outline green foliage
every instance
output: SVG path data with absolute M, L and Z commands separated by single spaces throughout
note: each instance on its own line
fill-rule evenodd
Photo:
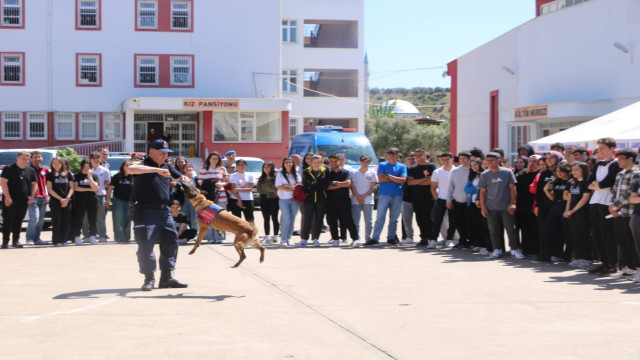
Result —
M 379 104 L 392 99 L 404 100 L 408 101 L 418 107 L 422 116 L 426 117 L 430 116 L 435 119 L 442 119 L 446 120 L 450 119 L 449 107 L 450 99 L 450 89 L 439 87 L 415 87 L 410 89 L 400 88 L 372 88 L 370 91 L 372 101 Z M 371 118 L 381 118 L 386 116 L 370 117 Z M 442 107 L 434 105 L 444 105 Z
M 68 147 L 64 150 L 58 150 L 58 156 L 65 158 L 69 165 L 71 173 L 78 173 L 80 170 L 80 164 L 83 159 L 83 157 L 79 155 L 75 152 L 73 148 Z
M 394 118 L 396 113 L 393 113 L 393 109 L 395 108 L 396 102 L 394 101 L 389 104 L 390 105 L 384 106 L 381 104 L 375 105 L 371 105 L 369 112 L 369 118 L 373 119 L 390 118 Z
M 437 152 L 444 151 L 449 149 L 449 123 L 447 122 L 441 125 L 420 125 L 411 120 L 401 119 L 394 120 L 388 119 L 377 119 L 376 121 L 365 121 L 365 133 L 369 138 L 376 153 L 379 157 L 384 155 L 389 147 L 397 147 L 404 154 L 417 148 L 422 147 L 433 154 Z

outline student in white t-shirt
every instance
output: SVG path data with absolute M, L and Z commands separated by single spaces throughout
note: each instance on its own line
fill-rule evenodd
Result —
M 445 152 L 437 154 L 437 160 L 442 166 L 434 171 L 431 180 L 431 192 L 436 202 L 432 214 L 434 223 L 432 229 L 431 240 L 437 240 L 444 217 L 446 215 L 450 216 L 449 212 L 446 205 L 449 191 L 451 172 L 455 167 L 453 166 L 452 161 L 453 155 L 449 152 Z M 455 231 L 453 227 L 449 227 L 450 230 L 447 233 L 447 246 L 452 247 L 455 245 L 453 242 Z
M 366 241 L 370 241 L 373 228 L 372 218 L 374 203 L 374 192 L 378 185 L 378 181 L 376 172 L 369 168 L 371 161 L 371 157 L 363 154 L 360 158 L 360 167 L 352 172 L 351 183 L 351 206 L 352 216 L 358 232 L 358 238 Z M 365 235 L 360 237 L 359 231 L 359 227 L 361 213 L 364 213 Z M 353 246 L 360 247 L 360 240 L 355 240 Z
M 244 213 L 244 218 L 248 221 L 254 221 L 254 216 L 253 214 L 254 208 L 252 191 L 254 182 L 253 176 L 245 172 L 247 165 L 246 161 L 241 159 L 236 161 L 236 166 L 237 172 L 231 175 L 229 180 L 231 187 L 229 203 L 229 209 L 233 215 L 240 217 Z

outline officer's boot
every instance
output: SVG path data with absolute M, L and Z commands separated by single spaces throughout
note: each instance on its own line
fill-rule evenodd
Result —
M 161 277 L 159 283 L 159 288 L 184 288 L 188 287 L 188 284 L 180 282 L 180 281 L 174 278 L 173 278 L 171 270 L 162 270 L 161 273 Z
M 145 276 L 145 280 L 143 285 L 141 288 L 142 291 L 151 291 L 154 287 L 155 279 L 153 273 L 149 274 L 146 274 Z

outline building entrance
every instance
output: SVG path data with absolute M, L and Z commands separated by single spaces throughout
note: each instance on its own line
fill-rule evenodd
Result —
M 141 152 L 147 152 L 147 141 L 150 130 L 154 129 L 155 133 L 160 140 L 166 131 L 171 138 L 170 147 L 174 152 L 171 157 L 181 156 L 190 157 L 199 156 L 197 144 L 198 121 L 198 113 L 186 113 L 178 114 L 174 113 L 164 114 L 138 114 L 137 112 L 134 116 L 134 151 Z

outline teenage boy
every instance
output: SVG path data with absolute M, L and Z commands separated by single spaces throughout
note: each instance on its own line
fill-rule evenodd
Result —
M 387 212 L 389 210 L 389 218 L 387 238 L 388 243 L 394 245 L 398 245 L 397 232 L 397 223 L 401 212 L 402 204 L 402 184 L 406 181 L 407 173 L 407 169 L 405 165 L 398 162 L 398 158 L 399 150 L 394 147 L 387 149 L 386 155 L 387 161 L 380 163 L 377 171 L 379 186 L 379 198 L 378 203 L 377 216 L 371 240 L 364 245 L 371 246 L 379 246 L 379 239 L 383 229 Z
M 609 215 L 609 205 L 611 202 L 611 188 L 615 182 L 616 176 L 621 169 L 617 161 L 613 156 L 616 145 L 616 141 L 609 137 L 597 140 L 597 145 L 598 153 L 603 159 L 596 164 L 596 168 L 591 174 L 587 181 L 589 184 L 588 188 L 593 191 L 590 201 L 591 222 L 592 232 L 595 248 L 600 257 L 601 263 L 588 271 L 593 274 L 604 275 L 616 273 L 616 266 L 618 262 L 618 250 L 616 240 L 610 235 L 614 233 L 614 227 L 613 220 Z
M 340 239 L 345 240 L 347 234 L 343 234 L 344 238 L 340 238 L 338 222 L 347 229 L 353 242 L 358 241 L 358 232 L 355 226 L 351 212 L 349 190 L 351 186 L 351 171 L 342 168 L 342 155 L 334 153 L 329 156 L 329 160 L 331 169 L 328 174 L 329 181 L 329 185 L 327 189 L 327 206 L 332 210 L 326 212 L 327 222 L 330 229 L 332 240 L 332 245 L 336 247 L 340 245 Z
M 452 170 L 446 206 L 453 214 L 453 227 L 458 231 L 460 238 L 457 248 L 471 248 L 470 231 L 470 227 L 467 219 L 471 218 L 471 213 L 467 204 L 467 195 L 464 189 L 468 181 L 470 169 L 470 153 L 466 151 L 461 151 L 458 155 L 460 165 Z
M 23 246 L 19 241 L 22 223 L 27 211 L 28 205 L 35 203 L 35 196 L 38 187 L 36 174 L 32 168 L 28 166 L 30 158 L 30 153 L 25 151 L 20 151 L 16 157 L 16 163 L 4 168 L 0 180 L 0 185 L 3 191 L 3 229 L 2 227 L 3 236 L 2 249 L 7 249 L 12 234 L 13 236 L 12 248 L 22 248 Z
M 450 214 L 447 208 L 447 202 L 449 194 L 449 189 L 451 173 L 454 168 L 452 164 L 452 159 L 453 155 L 449 152 L 438 153 L 437 159 L 443 165 L 434 171 L 431 180 L 431 193 L 435 201 L 433 213 L 433 225 L 430 239 L 436 243 L 445 214 L 449 220 L 449 225 L 446 237 L 446 247 L 455 247 L 453 238 L 455 233 Z M 432 248 L 430 245 L 428 248 Z
M 621 271 L 613 275 L 614 278 L 620 278 L 629 277 L 635 274 L 638 263 L 638 259 L 630 226 L 631 206 L 629 199 L 632 192 L 631 184 L 640 180 L 640 173 L 635 163 L 637 153 L 629 149 L 622 149 L 617 152 L 618 163 L 622 170 L 617 175 L 614 183 L 611 189 L 611 199 L 609 207 L 609 212 L 613 216 L 614 232 L 617 241 L 619 252 L 619 265 Z
M 402 241 L 399 243 L 405 245 L 413 243 L 414 232 L 413 227 L 413 194 L 412 196 L 413 187 L 409 183 L 408 176 L 406 181 L 403 185 L 403 198 L 401 214 L 402 223 Z M 410 152 L 407 154 L 406 161 L 407 172 L 409 176 L 409 169 L 416 164 L 415 152 Z
M 351 183 L 351 207 L 352 217 L 357 231 L 360 223 L 361 212 L 364 213 L 364 218 L 365 232 L 363 237 L 366 241 L 370 241 L 373 227 L 372 217 L 374 204 L 374 197 L 373 193 L 378 186 L 377 176 L 374 170 L 368 168 L 371 163 L 371 157 L 363 154 L 360 158 L 360 168 L 356 169 L 352 174 Z M 360 240 L 353 242 L 353 247 L 360 247 Z M 358 233 L 358 239 L 362 238 Z
M 97 193 L 98 197 L 97 210 L 97 225 L 99 240 L 101 242 L 107 242 L 106 221 L 107 208 L 106 199 L 106 192 L 111 179 L 109 170 L 100 164 L 101 158 L 101 154 L 98 152 L 93 152 L 90 156 L 90 160 L 93 173 L 97 175 L 99 179 Z M 89 232 L 89 225 L 87 216 L 84 217 L 83 224 L 83 233 L 88 234 Z
M 424 148 L 419 148 L 414 151 L 417 163 L 409 169 L 407 183 L 413 187 L 412 192 L 412 206 L 420 232 L 420 241 L 417 246 L 420 247 L 426 247 L 432 249 L 436 249 L 436 244 L 435 240 L 429 241 L 433 224 L 431 218 L 431 211 L 433 207 L 433 197 L 431 193 L 431 178 L 436 169 L 435 164 L 428 162 L 430 156 Z
M 520 251 L 520 246 L 515 224 L 516 198 L 516 180 L 513 172 L 507 168 L 500 167 L 500 154 L 491 152 L 486 155 L 486 160 L 489 168 L 481 174 L 479 182 L 480 194 L 481 212 L 483 217 L 487 218 L 490 236 L 494 250 L 489 257 L 495 259 L 502 256 L 504 248 L 504 243 L 502 235 L 506 230 L 512 255 L 519 259 L 525 258 Z
M 43 228 L 45 215 L 46 211 L 46 207 L 49 201 L 46 184 L 46 177 L 49 172 L 47 167 L 42 165 L 43 158 L 41 151 L 33 151 L 31 154 L 31 165 L 36 175 L 38 183 L 38 188 L 34 198 L 35 202 L 32 204 L 28 205 L 29 216 L 29 220 L 26 232 L 26 245 L 47 245 L 46 241 L 41 240 L 40 236 Z

